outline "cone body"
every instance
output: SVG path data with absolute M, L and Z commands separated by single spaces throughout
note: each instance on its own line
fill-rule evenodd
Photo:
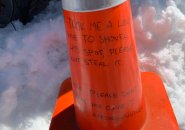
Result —
M 66 32 L 68 42 L 69 56 L 73 89 L 75 100 L 75 109 L 77 122 L 81 130 L 135 130 L 139 130 L 143 126 L 145 119 L 145 104 L 142 91 L 141 79 L 139 71 L 137 54 L 135 41 L 132 22 L 132 18 L 130 6 L 130 2 L 125 0 L 105 0 L 107 1 L 102 0 L 87 2 L 87 0 L 78 0 L 77 3 L 67 0 L 63 2 Z M 72 3 L 77 5 L 71 5 Z

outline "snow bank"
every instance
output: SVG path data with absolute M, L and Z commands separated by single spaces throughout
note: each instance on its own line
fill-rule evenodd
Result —
M 51 4 L 49 8 L 44 13 L 40 15 L 31 23 L 24 27 L 17 21 L 15 25 L 18 31 L 14 31 L 11 25 L 4 29 L 0 30 L 0 97 L 0 111 L 1 115 L 0 118 L 1 130 L 8 129 L 9 126 L 13 130 L 44 130 L 48 129 L 50 116 L 45 119 L 45 115 L 51 114 L 57 96 L 57 92 L 59 88 L 61 81 L 65 79 L 69 74 L 69 70 L 67 62 L 67 52 L 65 38 L 65 34 L 63 24 L 63 19 L 60 13 L 60 2 L 53 5 Z M 40 125 L 38 124 L 43 124 L 46 126 Z M 43 14 L 50 12 L 49 14 Z M 4 126 L 8 126 L 7 128 Z
M 4 29 L 0 29 L 0 111 L 0 130 L 47 130 L 49 126 L 50 118 L 57 94 L 58 89 L 61 81 L 69 75 L 69 71 L 67 59 L 67 54 L 65 34 L 62 16 L 60 14 L 60 2 L 51 2 L 49 7 L 44 12 L 37 16 L 33 22 L 24 27 L 18 21 L 14 22 L 15 25 L 18 30 L 17 32 L 14 31 L 11 25 L 10 25 Z M 166 2 L 166 0 L 141 0 L 140 3 L 133 0 L 132 4 L 134 8 L 134 23 L 141 66 L 142 71 L 152 71 L 160 74 L 165 84 L 177 118 L 182 130 L 185 130 L 185 112 L 183 109 L 185 105 L 185 22 L 185 11 L 183 6 L 184 0 L 170 1 Z
M 168 1 L 168 7 L 161 12 L 161 15 L 158 19 L 155 8 L 150 6 L 140 8 L 139 16 L 134 19 L 135 29 L 139 52 L 141 67 L 142 70 L 147 71 L 152 71 L 158 73 L 162 78 L 164 82 L 166 87 L 176 115 L 179 123 L 181 127 L 181 129 L 185 129 L 185 113 L 184 109 L 185 103 L 184 97 L 185 99 L 185 15 L 178 9 L 174 1 Z

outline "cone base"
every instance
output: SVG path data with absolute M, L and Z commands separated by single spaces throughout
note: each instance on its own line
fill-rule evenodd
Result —
M 171 105 L 164 86 L 162 81 L 159 76 L 153 73 L 149 72 L 143 72 L 142 74 L 141 72 L 142 81 L 144 92 L 146 102 L 147 116 L 146 121 L 142 129 L 140 130 L 180 130 L 178 125 Z M 60 90 L 58 99 L 57 100 L 51 123 L 50 128 L 49 130 L 79 130 L 76 123 L 73 102 L 73 94 L 71 90 L 71 83 L 70 79 L 66 79 L 63 83 Z M 134 121 L 133 124 L 134 126 Z

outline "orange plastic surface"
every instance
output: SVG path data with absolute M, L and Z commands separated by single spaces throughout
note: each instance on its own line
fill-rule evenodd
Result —
M 79 125 L 82 130 L 100 130 L 104 129 L 109 130 L 116 130 L 125 129 L 123 130 L 137 129 L 141 128 L 145 120 L 146 115 L 145 106 L 138 63 L 138 59 L 134 35 L 130 5 L 129 1 L 125 1 L 119 5 L 109 8 L 100 10 L 79 12 L 64 10 L 66 32 L 68 41 L 69 57 L 70 63 L 72 84 L 74 93 L 76 118 Z M 131 120 L 135 120 L 135 125 L 132 124 Z
M 144 92 L 146 102 L 147 114 L 147 118 L 143 127 L 141 130 L 179 130 L 179 128 L 172 108 L 165 89 L 162 81 L 159 76 L 153 73 L 147 72 L 143 73 L 142 74 L 142 81 Z M 71 90 L 63 95 L 61 93 L 63 93 L 63 90 L 61 90 L 60 94 L 59 95 L 55 110 L 54 111 L 53 118 L 51 123 L 50 130 L 78 130 L 78 128 L 75 119 L 75 115 L 73 103 L 73 98 Z M 69 78 L 68 80 L 66 80 L 62 86 L 62 89 L 67 87 L 67 88 L 71 88 L 71 82 Z M 133 124 L 134 126 L 134 122 L 132 122 Z

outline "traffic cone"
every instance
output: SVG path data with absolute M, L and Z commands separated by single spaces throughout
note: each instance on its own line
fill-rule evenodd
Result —
M 150 72 L 140 73 L 139 68 L 135 41 L 132 22 L 132 18 L 129 0 L 63 0 L 64 15 L 65 19 L 66 31 L 68 43 L 71 72 L 71 78 L 64 81 L 61 87 L 53 115 L 50 127 L 50 130 L 132 130 L 179 130 L 179 128 L 173 111 L 162 81 L 158 75 Z M 69 90 L 73 89 L 73 92 Z
M 127 0 L 72 0 L 63 0 L 63 5 L 67 38 L 68 42 L 72 84 L 75 102 L 74 102 L 76 118 L 78 125 L 81 130 L 124 130 L 137 130 L 141 129 L 145 121 L 146 114 L 145 103 L 142 87 L 135 41 L 131 15 L 130 2 Z

